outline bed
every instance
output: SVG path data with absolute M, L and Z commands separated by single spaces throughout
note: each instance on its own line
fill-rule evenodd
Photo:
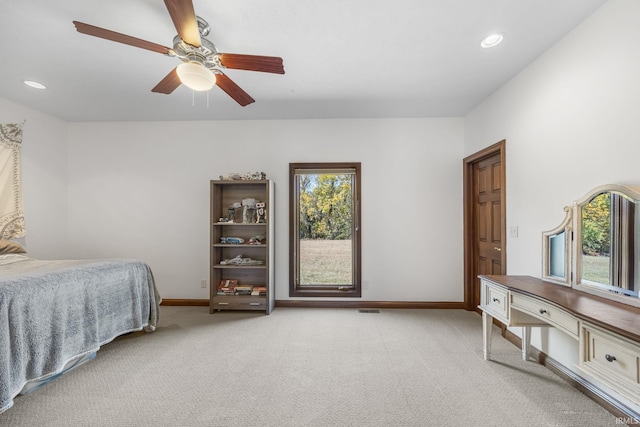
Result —
M 156 327 L 160 300 L 149 266 L 141 261 L 129 259 L 80 260 L 41 260 L 28 257 L 24 251 L 0 254 L 0 414 L 10 408 L 15 397 L 22 392 L 31 390 L 81 363 L 92 359 L 99 348 L 119 336 L 134 331 L 153 332 Z

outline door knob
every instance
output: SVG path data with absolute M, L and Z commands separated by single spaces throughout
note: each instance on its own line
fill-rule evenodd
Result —
M 503 248 L 498 247 L 494 247 L 494 251 L 495 250 L 500 252 L 502 249 Z

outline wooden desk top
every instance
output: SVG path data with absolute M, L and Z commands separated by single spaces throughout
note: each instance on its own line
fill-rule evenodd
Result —
M 510 290 L 552 302 L 565 309 L 576 317 L 635 341 L 640 342 L 640 307 L 631 306 L 587 293 L 568 287 L 548 282 L 529 276 L 493 275 L 479 275 L 480 278 L 502 285 Z

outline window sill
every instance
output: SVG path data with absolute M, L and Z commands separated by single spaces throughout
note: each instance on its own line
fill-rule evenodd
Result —
M 294 297 L 350 297 L 357 298 L 361 297 L 361 293 L 359 289 L 339 290 L 336 288 L 323 289 L 321 288 L 313 288 L 309 289 L 292 289 L 289 296 Z

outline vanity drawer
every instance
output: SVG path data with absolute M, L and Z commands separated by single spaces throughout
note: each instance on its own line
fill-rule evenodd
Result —
M 526 313 L 562 330 L 564 332 L 578 339 L 579 335 L 579 320 L 565 311 L 553 305 L 538 299 L 516 293 L 512 293 L 511 307 Z
M 482 301 L 481 309 L 504 323 L 508 323 L 509 302 L 508 297 L 509 293 L 507 289 L 494 283 L 483 280 L 481 283 Z
M 640 347 L 635 343 L 626 340 L 611 333 L 603 331 L 589 325 L 583 325 L 583 351 L 580 363 L 581 368 L 601 381 L 621 393 L 637 400 L 640 396 L 640 373 L 639 369 L 640 357 Z

